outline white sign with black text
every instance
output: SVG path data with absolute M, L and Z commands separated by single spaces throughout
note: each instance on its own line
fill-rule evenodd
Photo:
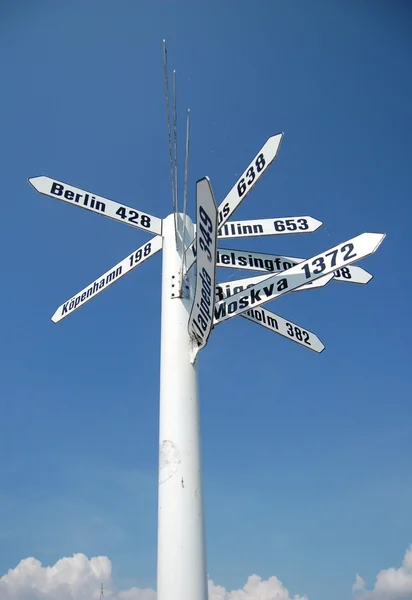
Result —
M 119 203 L 45 176 L 41 176 L 28 179 L 29 183 L 40 193 L 48 196 L 105 216 L 160 236 L 162 232 L 162 219 L 134 209 L 126 205 Z
M 237 294 L 252 287 L 256 284 L 268 279 L 268 276 L 265 274 L 242 279 L 224 282 L 220 282 L 216 284 L 216 302 Z M 333 278 L 333 274 L 331 273 L 316 280 L 312 281 L 290 291 L 298 292 L 311 289 L 323 287 L 329 283 Z
M 295 342 L 320 354 L 324 350 L 324 346 L 317 336 L 313 333 L 292 322 L 287 320 L 280 316 L 261 307 L 243 312 L 240 316 L 261 325 L 269 330 Z M 222 300 L 242 291 L 267 278 L 266 274 L 240 280 L 216 284 L 216 301 Z M 318 279 L 312 284 L 316 284 L 324 279 L 332 278 L 332 274 Z M 299 291 L 303 288 L 299 288 L 293 291 Z
M 307 259 L 256 252 L 222 248 L 217 250 L 217 266 L 250 271 L 260 271 L 277 272 L 284 271 L 305 261 Z M 333 273 L 333 277 L 337 281 L 360 284 L 366 284 L 374 277 L 360 266 L 345 266 Z
M 294 217 L 267 219 L 252 220 L 233 222 L 226 222 L 219 230 L 218 235 L 219 239 L 224 238 L 236 238 L 271 235 L 281 235 L 295 233 L 312 233 L 322 226 L 322 222 L 310 216 L 304 216 L 302 217 Z
M 196 182 L 196 201 L 197 205 L 196 218 L 196 252 L 197 268 L 195 294 L 188 324 L 189 335 L 192 341 L 191 362 L 194 363 L 198 352 L 206 345 L 213 325 L 213 313 L 215 302 L 216 268 L 217 230 L 218 210 L 209 178 L 206 177 Z
M 55 323 L 60 321 L 85 304 L 104 290 L 152 256 L 162 249 L 163 238 L 160 236 L 156 236 L 150 240 L 98 278 L 58 308 L 51 319 Z
M 288 270 L 271 276 L 242 292 L 237 293 L 230 298 L 216 302 L 214 316 L 214 323 L 217 324 L 287 293 L 308 283 L 331 273 L 345 266 L 358 261 L 375 252 L 385 237 L 385 234 L 371 233 L 363 233 L 297 265 Z
M 241 176 L 221 203 L 218 208 L 218 213 L 219 227 L 223 226 L 261 177 L 277 156 L 283 137 L 283 133 L 278 134 L 270 137 L 245 170 Z M 188 272 L 195 262 L 195 243 L 193 242 L 187 251 L 186 264 L 186 269 Z
M 219 229 L 223 226 L 247 195 L 276 157 L 283 137 L 283 133 L 278 134 L 270 137 L 246 169 L 222 202 L 220 204 L 218 208 L 219 214 Z
M 316 334 L 307 330 L 296 324 L 260 306 L 259 308 L 251 309 L 243 313 L 241 316 L 270 330 L 292 341 L 317 353 L 321 353 L 325 347 Z

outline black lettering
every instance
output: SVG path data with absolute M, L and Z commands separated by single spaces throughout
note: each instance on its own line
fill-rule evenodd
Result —
M 201 273 L 200 274 L 200 278 L 201 276 L 203 283 L 206 278 L 207 283 L 209 286 L 210 289 L 211 282 L 211 278 L 209 274 L 205 269 L 203 266 Z
M 228 203 L 227 202 L 221 211 L 219 211 L 219 219 L 218 223 L 220 224 L 223 220 L 223 219 L 227 217 L 230 211 L 230 208 Z
M 248 305 L 249 307 L 249 297 L 247 296 L 243 296 L 239 301 L 239 308 L 246 308 Z
M 264 265 L 267 271 L 269 271 L 273 272 L 274 270 L 274 264 L 272 260 L 271 259 L 267 259 L 264 261 Z
M 204 333 L 207 329 L 207 321 L 205 321 L 201 313 L 199 313 L 198 317 L 198 321 L 200 324 L 202 328 L 202 329 Z
M 223 290 L 221 286 L 216 286 L 215 296 L 216 302 L 218 302 L 224 299 L 224 297 Z
M 112 272 L 107 275 L 106 280 L 106 284 L 110 283 L 110 282 L 116 278 L 116 273 L 114 269 Z
M 253 303 L 258 302 L 261 300 L 260 295 L 259 296 L 261 290 L 254 290 L 252 287 L 250 298 L 251 304 L 255 304 Z M 272 285 L 273 287 L 273 284 Z
M 210 306 L 211 296 L 211 294 L 202 286 L 201 292 L 202 298 L 206 303 L 207 301 L 208 306 Z
M 75 195 L 73 191 L 69 190 L 66 190 L 64 193 L 64 197 L 69 200 L 73 200 Z
M 237 301 L 233 301 L 228 304 L 228 313 L 230 314 L 234 314 L 232 313 L 236 312 L 238 304 Z
M 65 187 L 61 184 L 54 182 L 53 182 L 50 193 L 55 195 L 58 196 L 62 196 L 64 188 Z
M 239 256 L 238 259 L 238 264 L 241 266 L 247 266 L 247 261 L 246 257 L 242 256 Z
M 226 254 L 220 254 L 220 260 L 221 264 L 225 264 L 226 265 L 230 264 L 230 256 Z
M 223 303 L 217 306 L 215 304 L 214 313 L 214 317 L 216 321 L 217 321 L 226 316 L 226 303 Z
M 288 288 L 288 280 L 285 278 L 281 279 L 277 282 L 277 291 L 283 291 L 283 290 Z
M 208 303 L 207 304 L 203 298 L 202 298 L 200 302 L 200 307 L 198 304 L 198 309 L 199 307 L 200 311 L 205 319 L 210 320 L 211 316 L 209 312 L 210 304 L 210 299 Z
M 253 233 L 263 233 L 263 226 L 260 224 L 258 224 L 253 226 Z
M 200 335 L 199 336 L 202 341 L 203 338 L 203 331 L 199 326 L 196 320 L 197 319 L 193 319 L 193 323 L 197 328 L 199 332 Z M 198 333 L 197 335 L 195 331 L 195 334 L 197 337 Z

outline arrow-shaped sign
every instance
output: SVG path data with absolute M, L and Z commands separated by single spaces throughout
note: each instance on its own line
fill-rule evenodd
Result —
M 251 271 L 256 271 L 279 272 L 284 271 L 306 260 L 301 258 L 239 250 L 222 248 L 217 250 L 217 266 L 222 267 Z M 374 277 L 360 266 L 351 266 L 345 266 L 334 272 L 333 276 L 336 281 L 340 281 L 359 284 L 366 284 Z
M 41 176 L 28 179 L 29 183 L 40 193 L 48 196 L 105 216 L 160 236 L 162 232 L 162 219 L 134 209 L 130 207 L 56 180 L 50 178 L 45 176 Z
M 162 249 L 163 238 L 160 236 L 156 236 L 143 245 L 126 258 L 121 261 L 58 308 L 51 319 L 55 323 L 60 321 L 89 301 L 129 272 L 135 268 Z
M 324 346 L 317 336 L 313 333 L 292 322 L 287 320 L 280 316 L 261 307 L 244 312 L 241 316 L 250 320 L 274 332 L 318 353 L 324 351 Z M 267 278 L 267 275 L 262 275 L 235 281 L 220 283 L 216 284 L 216 300 L 222 300 L 242 291 Z M 307 284 L 293 291 L 299 291 L 310 286 L 320 286 L 326 284 L 332 276 L 331 274 L 315 281 L 311 284 Z M 323 280 L 326 280 L 323 284 Z
M 233 222 L 227 222 L 224 226 L 219 228 L 218 238 L 236 238 L 257 236 L 276 235 L 310 233 L 315 232 L 322 224 L 322 222 L 310 216 L 305 216 L 301 217 L 294 217 L 267 219 L 252 220 Z
M 221 228 L 230 217 L 264 173 L 277 156 L 283 136 L 283 132 L 269 138 L 238 180 L 225 198 L 218 207 L 219 215 L 219 228 Z
M 287 293 L 305 284 L 320 278 L 361 259 L 375 252 L 385 237 L 385 234 L 371 233 L 363 233 L 354 238 L 336 246 L 283 272 L 271 276 L 243 292 L 238 293 L 228 299 L 222 300 L 216 303 L 214 322 L 217 324 Z
M 216 284 L 216 302 L 217 302 L 235 295 L 243 291 L 252 287 L 256 284 L 268 279 L 267 274 L 236 280 L 221 282 Z M 299 292 L 305 290 L 323 287 L 329 283 L 333 278 L 333 274 L 331 273 L 316 280 L 312 281 L 292 290 L 292 292 Z
M 223 226 L 261 177 L 277 156 L 283 137 L 283 133 L 278 134 L 270 137 L 248 166 L 222 202 L 220 204 L 218 208 L 218 213 L 219 229 Z M 187 264 L 186 271 L 189 271 L 196 259 L 195 252 L 194 241 L 189 247 L 187 251 Z
M 270 330 L 317 353 L 321 353 L 325 347 L 316 334 L 307 330 L 296 324 L 262 307 L 245 311 L 241 316 L 262 326 Z
M 197 214 L 196 235 L 197 268 L 195 293 L 188 324 L 189 335 L 192 341 L 191 362 L 194 363 L 198 352 L 206 345 L 213 325 L 213 311 L 215 303 L 216 268 L 217 230 L 217 224 L 218 216 L 217 207 L 209 179 L 205 177 L 197 182 L 196 187 Z

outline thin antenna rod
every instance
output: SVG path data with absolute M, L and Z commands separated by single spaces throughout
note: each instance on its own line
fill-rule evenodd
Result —
M 190 146 L 190 109 L 188 109 L 187 116 L 186 144 L 185 163 L 184 193 L 183 214 L 183 222 L 182 245 L 182 274 L 184 273 L 184 269 L 186 266 L 186 248 L 185 243 L 186 225 L 187 203 L 188 181 L 189 156 Z M 182 287 L 183 285 L 183 276 L 182 278 Z
M 178 196 L 179 198 L 178 189 L 178 163 L 177 140 L 177 109 L 176 86 L 176 72 L 177 71 L 173 70 L 173 121 L 174 155 L 174 186 L 175 198 L 174 202 L 175 210 L 175 229 L 177 233 L 178 227 Z
M 175 190 L 175 182 L 173 162 L 172 140 L 171 129 L 170 111 L 169 96 L 168 73 L 167 64 L 167 54 L 166 41 L 163 40 L 164 69 L 165 91 L 168 134 L 169 155 L 170 163 L 171 184 L 172 188 L 172 198 L 173 212 L 177 215 L 176 197 Z M 177 237 L 176 220 L 176 216 L 175 218 L 176 246 L 177 248 Z

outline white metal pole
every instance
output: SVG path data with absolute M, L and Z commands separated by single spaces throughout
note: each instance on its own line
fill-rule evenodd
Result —
M 188 320 L 194 293 L 194 269 L 189 273 L 188 290 L 183 284 L 183 292 L 188 291 L 188 297 L 179 298 L 181 265 L 181 236 L 177 251 L 174 224 L 174 215 L 169 215 L 163 222 L 163 252 L 160 392 L 158 521 L 157 600 L 207 600 L 207 581 L 201 459 L 200 419 L 198 393 L 197 366 L 190 363 L 189 349 Z M 186 216 L 186 228 L 185 240 L 188 246 L 194 238 L 194 227 L 190 218 Z M 182 228 L 182 215 L 178 214 L 178 222 Z

